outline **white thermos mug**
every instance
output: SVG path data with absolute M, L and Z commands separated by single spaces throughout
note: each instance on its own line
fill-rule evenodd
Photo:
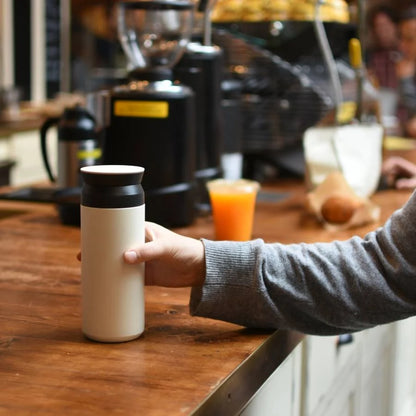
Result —
M 95 165 L 81 168 L 82 183 L 81 204 L 81 280 L 82 302 L 82 331 L 90 339 L 105 342 L 124 342 L 139 337 L 144 330 L 144 265 L 127 265 L 123 259 L 123 252 L 134 248 L 145 240 L 144 222 L 145 216 L 144 191 L 140 183 L 145 169 L 137 166 L 119 165 Z

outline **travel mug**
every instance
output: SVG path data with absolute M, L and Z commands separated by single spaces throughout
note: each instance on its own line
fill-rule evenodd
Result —
M 145 240 L 144 223 L 145 213 L 144 192 L 140 183 L 145 169 L 137 166 L 121 165 L 95 165 L 81 168 L 82 183 L 81 206 L 81 272 L 82 312 L 82 331 L 89 339 L 105 342 L 124 342 L 139 337 L 144 329 L 144 265 L 127 265 L 123 259 L 123 252 L 134 248 Z

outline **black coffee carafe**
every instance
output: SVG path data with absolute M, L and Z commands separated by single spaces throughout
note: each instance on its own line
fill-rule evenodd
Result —
M 53 117 L 46 120 L 40 130 L 40 141 L 43 161 L 46 170 L 51 181 L 57 184 L 58 188 L 71 188 L 80 186 L 80 176 L 79 171 L 81 167 L 97 164 L 101 156 L 101 148 L 97 138 L 95 128 L 96 126 L 94 117 L 84 108 L 77 104 L 76 106 L 65 109 L 61 117 Z M 53 174 L 47 151 L 47 133 L 50 127 L 57 125 L 58 146 L 57 175 Z

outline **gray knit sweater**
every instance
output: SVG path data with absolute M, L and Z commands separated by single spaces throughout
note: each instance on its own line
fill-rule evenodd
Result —
M 192 289 L 190 305 L 191 314 L 232 322 L 249 327 L 294 329 L 310 334 L 335 334 L 351 332 L 416 315 L 416 193 L 413 194 L 406 205 L 394 213 L 384 226 L 362 238 L 356 237 L 341 242 L 285 245 L 281 244 L 266 244 L 260 239 L 247 242 L 216 242 L 204 240 L 206 259 L 206 279 L 203 287 Z

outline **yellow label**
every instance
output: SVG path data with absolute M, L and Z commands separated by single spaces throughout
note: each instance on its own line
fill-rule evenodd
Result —
M 169 103 L 164 101 L 126 101 L 116 101 L 114 104 L 114 113 L 116 116 L 129 117 L 158 118 L 167 118 L 169 114 Z
M 77 153 L 77 157 L 79 160 L 90 159 L 97 159 L 101 157 L 102 153 L 101 149 L 99 149 L 95 148 L 97 149 L 87 150 L 79 150 Z

